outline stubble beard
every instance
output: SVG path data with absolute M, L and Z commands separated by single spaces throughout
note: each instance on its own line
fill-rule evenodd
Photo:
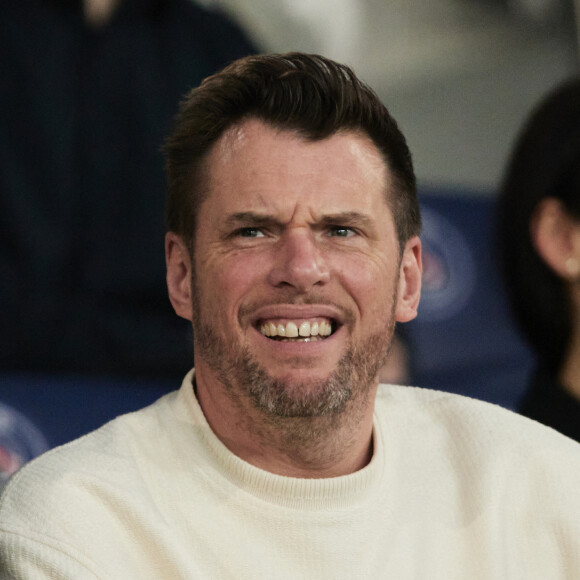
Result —
M 298 381 L 284 380 L 271 376 L 265 367 L 261 365 L 247 347 L 226 340 L 215 332 L 212 326 L 205 321 L 198 288 L 192 282 L 193 296 L 193 318 L 195 353 L 208 365 L 225 389 L 230 399 L 237 405 L 244 399 L 250 401 L 253 408 L 258 411 L 267 423 L 277 428 L 290 427 L 294 438 L 299 438 L 298 424 L 303 423 L 309 426 L 308 430 L 325 431 L 336 426 L 346 414 L 351 423 L 360 420 L 369 403 L 369 397 L 373 391 L 379 370 L 386 361 L 395 326 L 394 312 L 396 301 L 396 292 L 393 298 L 391 314 L 383 329 L 369 336 L 359 345 L 351 344 L 339 361 L 334 371 L 324 379 L 313 381 Z

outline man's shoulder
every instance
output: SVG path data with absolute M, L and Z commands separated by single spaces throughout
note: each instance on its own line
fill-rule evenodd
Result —
M 409 387 L 381 386 L 377 400 L 375 424 L 381 435 L 386 453 L 396 456 L 411 474 L 406 480 L 410 486 L 420 479 L 443 490 L 456 490 L 458 496 L 482 512 L 492 514 L 499 526 L 507 521 L 522 527 L 518 533 L 533 533 L 540 539 L 545 533 L 547 523 L 572 537 L 580 534 L 580 445 L 552 429 L 497 405 L 453 394 Z
M 127 551 L 134 548 L 133 536 L 160 528 L 164 520 L 159 514 L 159 503 L 167 490 L 162 484 L 173 479 L 163 468 L 176 456 L 171 443 L 175 440 L 174 426 L 178 421 L 174 415 L 177 391 L 165 396 L 152 405 L 117 418 L 85 436 L 50 451 L 27 464 L 12 477 L 0 499 L 0 562 L 4 556 L 27 562 L 28 554 L 41 554 L 41 559 L 48 555 L 60 563 L 64 557 L 67 567 L 78 566 L 91 571 L 97 562 L 101 571 L 107 566 L 114 570 L 122 565 L 110 559 L 114 556 L 122 560 Z M 90 577 L 79 573 L 68 577 Z M 124 549 L 117 549 L 120 542 Z M 112 577 L 107 573 L 101 577 Z M 3 570 L 0 563 L 0 577 Z
M 79 438 L 49 451 L 25 465 L 12 477 L 0 498 L 0 519 L 3 523 L 19 519 L 25 521 L 29 514 L 37 517 L 48 509 L 53 513 L 68 509 L 78 495 L 90 495 L 92 490 L 104 487 L 114 488 L 135 480 L 135 474 L 139 468 L 135 451 L 136 444 L 146 445 L 146 439 L 155 439 L 155 425 L 163 408 L 166 396 L 148 407 L 117 417 L 98 429 Z
M 580 468 L 580 445 L 549 427 L 495 404 L 452 393 L 422 388 L 388 385 L 380 385 L 377 397 L 376 410 L 378 419 L 387 421 L 399 416 L 404 416 L 407 422 L 414 425 L 413 429 L 426 435 L 431 432 L 447 433 L 454 445 L 465 453 L 476 455 L 492 454 L 496 458 L 503 453 L 508 456 L 517 454 L 524 455 L 531 461 L 539 460 L 566 465 L 569 461 Z

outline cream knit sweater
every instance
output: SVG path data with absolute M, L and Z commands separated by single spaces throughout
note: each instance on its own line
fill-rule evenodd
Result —
M 132 580 L 161 579 L 304 579 L 549 580 L 580 579 L 580 445 L 548 429 L 497 407 L 453 395 L 408 387 L 380 386 L 376 404 L 373 459 L 366 468 L 352 475 L 330 479 L 310 480 L 276 476 L 253 467 L 231 454 L 211 432 L 193 394 L 190 372 L 180 389 L 141 411 L 120 417 L 85 437 L 50 452 L 24 467 L 8 485 L 0 504 L 0 579 Z

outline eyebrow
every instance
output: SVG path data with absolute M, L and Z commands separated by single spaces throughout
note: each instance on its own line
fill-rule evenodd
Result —
M 329 225 L 345 225 L 363 228 L 373 228 L 373 220 L 367 215 L 359 212 L 350 211 L 348 212 L 341 212 L 333 214 L 324 215 L 320 221 L 322 224 Z
M 351 211 L 323 215 L 319 222 L 322 225 L 345 225 L 357 227 L 364 227 L 368 228 L 372 227 L 373 220 L 367 215 L 359 212 Z M 248 211 L 244 212 L 239 212 L 232 214 L 226 219 L 226 223 L 230 226 L 237 226 L 244 225 L 259 226 L 271 224 L 279 225 L 283 225 L 281 221 L 272 215 Z
M 278 224 L 281 222 L 273 216 L 268 214 L 261 214 L 249 211 L 244 212 L 240 212 L 232 214 L 226 218 L 226 224 L 229 226 L 242 226 L 246 225 L 251 226 L 259 226 L 273 223 Z

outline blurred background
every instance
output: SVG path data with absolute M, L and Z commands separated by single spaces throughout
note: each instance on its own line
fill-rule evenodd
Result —
M 264 0 L 206 0 L 205 4 L 218 5 L 231 12 L 259 44 L 269 51 L 303 50 L 321 53 L 351 65 L 379 94 L 398 121 L 409 141 L 420 183 L 431 186 L 453 187 L 459 193 L 493 195 L 503 170 L 514 137 L 529 111 L 547 91 L 564 78 L 578 71 L 578 37 L 573 0 L 363 0 L 283 0 L 275 2 Z
M 95 0 L 90 10 L 79 0 L 5 0 L 0 15 L 7 32 L 0 41 L 0 72 L 5 91 L 0 121 L 7 127 L 0 149 L 1 241 L 5 310 L 0 347 L 0 472 L 6 477 L 32 456 L 95 428 L 115 415 L 140 407 L 177 386 L 191 359 L 191 338 L 186 327 L 175 321 L 165 294 L 162 245 L 164 188 L 159 148 L 181 95 L 207 75 L 243 53 L 297 50 L 320 53 L 351 65 L 378 93 L 400 125 L 413 153 L 424 217 L 425 282 L 419 319 L 405 326 L 400 340 L 406 350 L 404 382 L 473 396 L 514 409 L 525 390 L 533 359 L 511 321 L 494 255 L 495 199 L 509 154 L 519 130 L 534 105 L 560 81 L 579 72 L 578 17 L 580 9 L 572 0 L 211 0 Z M 42 174 L 42 165 L 63 170 Z M 47 277 L 54 278 L 52 288 L 43 288 Z M 50 299 L 67 288 L 59 303 Z

